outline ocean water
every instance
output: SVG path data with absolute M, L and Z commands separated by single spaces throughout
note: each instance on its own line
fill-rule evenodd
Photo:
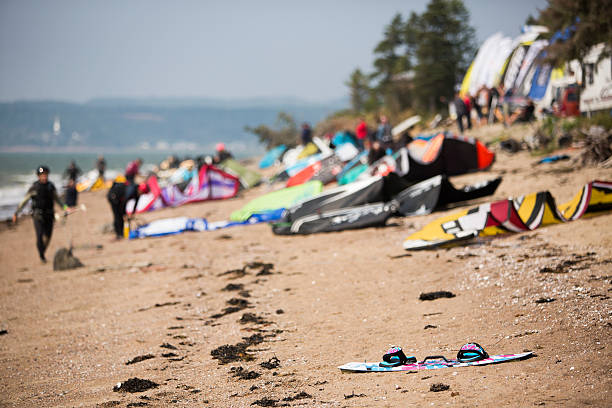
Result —
M 95 169 L 98 153 L 8 153 L 0 152 L 0 220 L 10 219 L 18 204 L 23 198 L 29 187 L 37 178 L 34 172 L 38 166 L 45 165 L 50 168 L 50 179 L 61 194 L 65 183 L 64 172 L 71 160 L 75 160 L 78 167 L 86 174 Z M 151 151 L 153 152 L 129 153 L 103 153 L 107 164 L 106 169 L 106 174 L 111 177 L 118 173 L 122 173 L 129 162 L 139 157 L 143 159 L 142 170 L 146 172 L 172 154 L 182 158 L 190 155 L 185 153 L 174 153 Z

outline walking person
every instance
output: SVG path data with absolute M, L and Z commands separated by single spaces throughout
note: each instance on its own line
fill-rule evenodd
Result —
M 46 263 L 45 252 L 50 242 L 53 230 L 54 220 L 54 201 L 66 211 L 67 207 L 61 200 L 53 183 L 49 181 L 49 168 L 45 166 L 40 166 L 35 170 L 39 180 L 34 182 L 17 208 L 12 218 L 13 223 L 17 223 L 17 217 L 20 212 L 28 201 L 32 200 L 32 214 L 34 226 L 36 234 L 36 244 L 41 262 Z

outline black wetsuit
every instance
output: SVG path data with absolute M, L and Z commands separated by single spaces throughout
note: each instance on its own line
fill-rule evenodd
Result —
M 77 205 L 78 196 L 78 192 L 76 188 L 76 181 L 79 176 L 82 172 L 78 166 L 72 164 L 65 170 L 64 175 L 68 178 L 69 182 L 72 181 L 72 185 L 67 185 L 64 189 L 64 198 L 66 203 L 69 207 L 73 207 Z
M 124 218 L 126 214 L 126 204 L 132 198 L 136 200 L 134 207 L 134 212 L 138 203 L 139 194 L 135 185 L 127 185 L 126 183 L 114 182 L 107 195 L 107 198 L 111 206 L 114 218 L 113 226 L 117 238 L 123 238 Z
M 462 134 L 464 130 L 463 122 L 463 118 L 465 115 L 468 119 L 468 124 L 469 122 L 469 113 L 463 99 L 457 96 L 453 101 L 455 108 L 457 118 L 457 122 L 460 133 Z M 472 126 L 469 123 L 468 127 L 469 128 Z
M 76 165 L 74 166 L 70 165 L 65 171 L 65 176 L 70 180 L 76 181 L 78 177 L 82 172 L 80 168 Z
M 75 207 L 77 204 L 78 196 L 78 192 L 75 186 L 73 185 L 71 186 L 66 186 L 65 189 L 64 196 L 66 204 L 70 207 Z
M 44 183 L 36 181 L 29 189 L 24 199 L 20 204 L 15 214 L 18 213 L 28 200 L 32 199 L 32 213 L 36 236 L 36 243 L 40 259 L 45 261 L 44 253 L 50 242 L 53 230 L 54 220 L 54 201 L 58 203 L 61 207 L 64 205 L 59 198 L 54 184 L 50 182 Z

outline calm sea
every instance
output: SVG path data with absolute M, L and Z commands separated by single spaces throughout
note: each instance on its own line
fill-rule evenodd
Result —
M 0 152 L 0 220 L 10 218 L 29 187 L 36 180 L 35 169 L 42 164 L 50 168 L 50 179 L 61 192 L 64 181 L 63 174 L 71 160 L 75 160 L 77 165 L 82 171 L 84 175 L 91 171 L 96 175 L 95 166 L 98 155 L 97 153 L 4 153 Z M 142 171 L 147 171 L 169 156 L 168 152 L 151 151 L 153 152 L 127 153 L 105 153 L 104 157 L 107 164 L 107 177 L 113 177 L 118 173 L 122 173 L 129 162 L 139 157 L 143 159 Z M 190 155 L 183 153 L 174 154 L 182 159 Z

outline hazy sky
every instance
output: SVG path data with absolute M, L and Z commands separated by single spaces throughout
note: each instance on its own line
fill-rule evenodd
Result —
M 348 92 L 344 83 L 356 66 L 368 73 L 372 70 L 373 48 L 381 40 L 384 27 L 398 11 L 406 18 L 412 11 L 423 12 L 429 0 L 379 0 L 375 1 L 321 0 L 300 1 L 284 0 L 197 0 L 0 0 L 0 100 L 51 99 L 82 102 L 95 97 L 211 97 L 236 98 L 290 96 L 316 101 L 324 101 L 345 96 Z M 529 14 L 536 16 L 547 0 L 464 0 L 471 14 L 470 24 L 476 29 L 478 44 L 497 31 L 515 37 Z

